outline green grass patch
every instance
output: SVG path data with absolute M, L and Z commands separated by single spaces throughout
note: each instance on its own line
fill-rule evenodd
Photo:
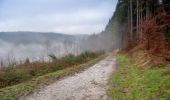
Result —
M 117 62 L 118 66 L 117 70 L 114 75 L 112 75 L 110 79 L 111 86 L 112 87 L 108 89 L 108 94 L 112 99 L 113 100 L 170 100 L 170 69 L 169 65 L 165 65 L 160 67 L 160 65 L 153 65 L 156 66 L 149 69 L 142 69 L 130 59 L 127 55 L 120 54 L 118 55 L 117 56 Z

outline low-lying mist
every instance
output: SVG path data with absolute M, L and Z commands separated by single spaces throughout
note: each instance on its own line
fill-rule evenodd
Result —
M 46 57 L 50 54 L 53 54 L 57 56 L 58 57 L 62 56 L 66 54 L 71 53 L 76 54 L 80 52 L 80 51 L 75 50 L 78 49 L 77 44 L 75 43 L 67 44 L 60 42 L 52 42 L 41 44 L 21 44 L 15 45 L 17 44 L 10 43 L 0 40 L 0 59 L 3 60 L 12 60 L 21 61 L 27 58 L 29 58 L 29 59 L 34 61 L 35 60 L 45 60 L 49 59 Z
M 87 35 L 81 35 L 83 36 L 77 35 L 72 36 L 68 35 L 60 36 L 60 40 L 59 37 L 58 37 L 52 33 L 56 38 L 47 36 L 41 37 L 41 35 L 39 36 L 36 34 L 31 34 L 32 36 L 23 35 L 26 37 L 22 37 L 23 34 L 17 34 L 17 37 L 13 38 L 9 36 L 12 36 L 8 34 L 8 36 L 6 36 L 0 35 L 0 57 L 1 67 L 8 64 L 15 63 L 23 63 L 28 59 L 31 61 L 48 61 L 50 60 L 48 55 L 54 55 L 57 57 L 61 57 L 68 54 L 73 54 L 77 55 L 85 51 L 108 51 L 112 50 L 113 43 L 112 40 L 112 36 L 102 33 L 101 34 Z M 15 36 L 13 33 L 12 35 Z M 50 35 L 52 34 L 47 34 Z M 25 38 L 27 39 L 22 39 Z

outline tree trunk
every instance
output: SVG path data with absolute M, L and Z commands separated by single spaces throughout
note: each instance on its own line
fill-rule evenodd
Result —
M 150 14 L 149 9 L 149 2 L 150 1 L 146 0 L 146 18 L 150 17 L 149 16 L 149 12 Z
M 131 40 L 133 40 L 133 0 L 130 0 L 130 13 L 131 21 L 130 19 L 131 23 L 131 32 L 130 30 L 131 34 L 130 32 L 131 36 Z
M 136 21 L 137 23 L 136 28 L 137 26 L 136 30 L 137 28 L 136 34 L 137 32 L 137 40 L 139 37 L 139 0 L 137 0 L 137 21 Z

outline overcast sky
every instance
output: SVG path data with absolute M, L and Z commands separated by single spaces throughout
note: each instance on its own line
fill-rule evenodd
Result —
M 115 9 L 116 3 L 117 5 L 117 0 L 0 0 L 0 31 L 25 31 L 52 32 L 56 32 L 70 34 L 87 34 L 96 33 L 102 31 L 105 27 L 111 17 L 112 16 Z

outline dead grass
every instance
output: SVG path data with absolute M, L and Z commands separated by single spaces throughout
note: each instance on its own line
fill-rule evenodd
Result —
M 59 59 L 56 59 L 50 62 L 42 62 L 38 61 L 30 63 L 19 64 L 14 66 L 15 67 L 7 67 L 0 70 L 0 88 L 3 88 L 9 86 L 15 85 L 29 80 L 36 77 L 41 76 L 45 74 L 53 72 L 67 68 L 87 62 L 101 55 L 103 53 L 86 52 L 76 56 L 71 54 L 67 55 L 66 56 Z
M 83 64 L 75 65 L 61 70 L 57 70 L 57 71 L 46 74 L 41 76 L 35 77 L 25 82 L 23 82 L 19 84 L 11 86 L 10 86 L 0 89 L 0 100 L 18 100 L 19 97 L 26 95 L 39 88 L 50 83 L 55 81 L 57 79 L 61 78 L 65 76 L 74 74 L 75 73 L 85 69 L 94 64 L 105 57 L 107 56 L 105 55 L 101 55 L 103 56 L 98 56 L 98 57 Z

